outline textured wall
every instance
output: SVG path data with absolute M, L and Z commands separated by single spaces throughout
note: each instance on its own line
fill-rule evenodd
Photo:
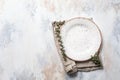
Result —
M 0 0 L 0 80 L 120 80 L 120 26 L 120 0 Z M 104 69 L 102 70 L 95 71 L 86 73 L 84 72 L 79 72 L 78 74 L 71 76 L 67 76 L 64 72 L 61 61 L 58 54 L 57 53 L 53 36 L 51 22 L 55 20 L 60 20 L 69 19 L 74 17 L 78 17 L 79 16 L 84 17 L 88 17 L 88 18 L 92 17 L 101 30 L 102 32 L 104 44 L 103 45 L 102 54 L 101 54 L 104 67 Z

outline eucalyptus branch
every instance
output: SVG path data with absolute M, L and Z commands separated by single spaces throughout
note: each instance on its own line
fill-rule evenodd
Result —
M 62 40 L 60 34 L 60 28 L 65 22 L 66 21 L 62 21 L 56 22 L 56 21 L 52 24 L 55 28 L 55 34 L 58 41 L 59 46 L 60 48 L 61 54 L 62 54 L 65 61 L 66 61 L 66 56 L 65 51 Z
M 98 66 L 102 66 L 98 55 L 96 54 L 93 56 L 91 56 L 91 59 L 93 62 L 94 63 Z

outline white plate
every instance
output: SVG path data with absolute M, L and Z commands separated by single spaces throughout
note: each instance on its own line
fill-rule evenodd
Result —
M 65 48 L 65 52 L 67 52 L 64 54 L 68 55 L 66 56 L 73 60 L 78 61 L 83 61 L 88 60 L 92 57 L 90 56 L 94 56 L 97 51 L 99 50 L 101 43 L 102 39 L 101 41 L 101 36 L 100 31 L 95 23 L 89 19 L 85 18 L 75 18 L 73 19 L 72 19 L 66 22 L 65 25 L 64 24 L 61 28 L 61 33 L 63 44 Z

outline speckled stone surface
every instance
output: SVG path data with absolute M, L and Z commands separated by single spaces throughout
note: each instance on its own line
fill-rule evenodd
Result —
M 120 0 L 0 0 L 0 80 L 120 80 Z M 64 20 L 69 19 L 74 17 L 78 17 L 79 16 L 84 17 L 93 18 L 94 22 L 98 25 L 102 33 L 103 37 L 103 47 L 101 55 L 104 68 L 103 70 L 99 70 L 90 72 L 79 72 L 76 74 L 69 76 L 65 74 L 62 64 L 55 45 L 51 23 L 56 20 Z

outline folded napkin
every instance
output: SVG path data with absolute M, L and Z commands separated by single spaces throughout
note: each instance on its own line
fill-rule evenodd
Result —
M 93 56 L 90 57 L 92 58 L 86 61 L 75 61 L 67 57 L 65 54 L 64 46 L 63 46 L 60 34 L 60 30 L 61 26 L 65 24 L 66 21 L 58 21 L 60 22 L 55 21 L 52 23 L 53 29 L 54 37 L 57 49 L 59 54 L 64 66 L 65 71 L 69 74 L 70 74 L 74 73 L 78 71 L 87 72 L 95 70 L 102 69 L 103 67 L 101 61 L 100 54 L 99 56 L 100 50 Z

